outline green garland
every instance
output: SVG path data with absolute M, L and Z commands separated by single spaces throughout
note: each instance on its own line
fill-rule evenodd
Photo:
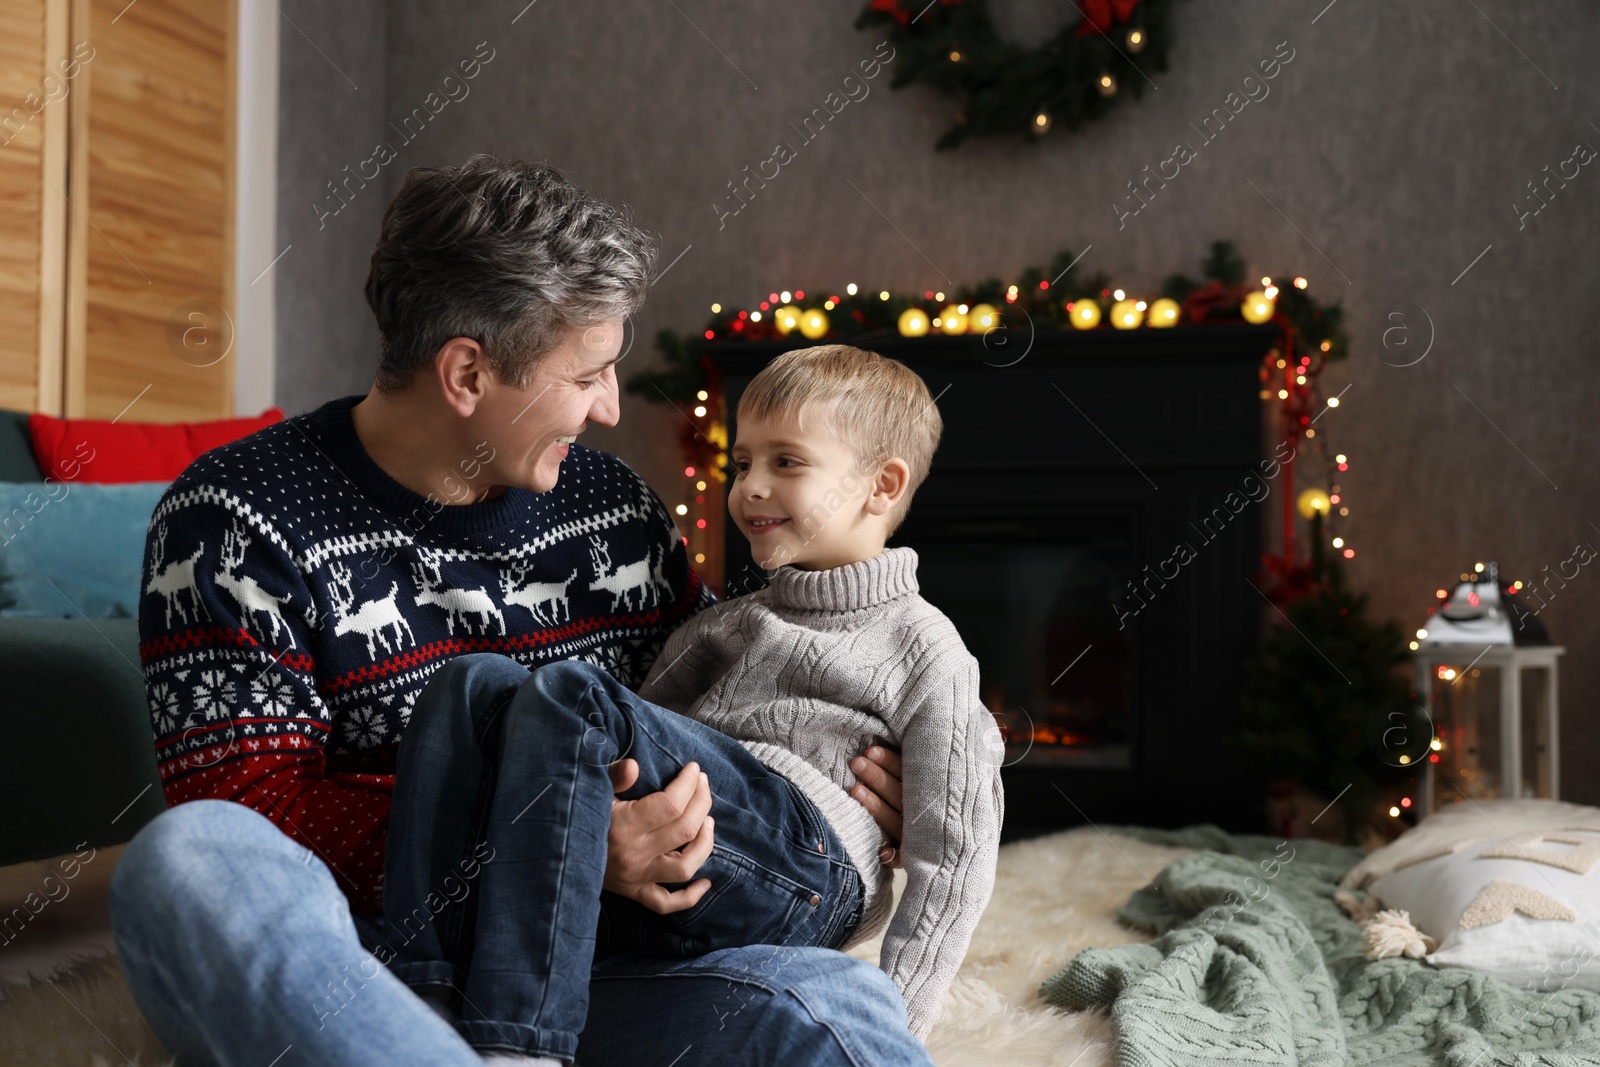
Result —
M 1092 298 L 1106 313 L 1112 304 L 1110 277 L 1103 273 L 1081 274 L 1072 264 L 1078 254 L 1062 250 L 1047 267 L 1029 267 L 1015 280 L 1016 299 L 1007 300 L 1011 287 L 995 277 L 945 293 L 942 302 L 929 295 L 890 294 L 885 301 L 878 290 L 859 289 L 854 295 L 839 291 L 837 305 L 827 311 L 830 332 L 818 343 L 844 341 L 872 334 L 897 336 L 898 317 L 910 307 L 920 308 L 932 318 L 947 304 L 993 304 L 1012 325 L 1021 321 L 1020 309 L 1037 329 L 1072 330 L 1066 304 Z M 626 381 L 625 392 L 677 408 L 694 405 L 698 391 L 706 388 L 706 375 L 701 356 L 707 342 L 780 340 L 769 311 L 759 323 L 750 320 L 748 311 L 730 306 L 713 315 L 700 330 L 688 335 L 663 328 L 654 339 L 665 369 L 640 370 Z M 1202 264 L 1204 283 L 1176 273 L 1166 278 L 1162 294 L 1183 304 L 1186 322 L 1238 321 L 1240 300 L 1249 287 L 1244 284 L 1246 265 L 1231 241 L 1215 241 Z M 1282 284 L 1275 304 L 1297 336 L 1297 347 L 1318 352 L 1317 366 L 1346 357 L 1348 341 L 1342 329 L 1341 305 L 1321 305 L 1302 289 Z M 804 304 L 822 305 L 824 298 L 815 293 Z
M 896 50 L 891 88 L 924 83 L 956 97 L 961 105 L 952 126 L 936 141 L 936 150 L 952 149 L 969 137 L 1019 133 L 1032 140 L 1059 122 L 1072 129 L 1105 115 L 1127 87 L 1138 98 L 1150 82 L 1150 72 L 1165 71 L 1173 37 L 1171 23 L 1172 0 L 1083 0 L 1075 3 L 1084 20 L 1066 27 L 1039 47 L 1029 49 L 1002 39 L 996 31 L 985 0 L 872 0 L 855 21 L 856 29 L 884 25 Z

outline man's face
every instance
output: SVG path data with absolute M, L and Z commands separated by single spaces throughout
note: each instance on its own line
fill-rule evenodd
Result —
M 561 462 L 569 452 L 566 443 L 587 429 L 590 422 L 615 427 L 620 417 L 619 392 L 615 371 L 624 335 L 622 320 L 592 326 L 570 328 L 561 343 L 544 358 L 523 390 L 498 382 L 480 404 L 476 416 L 482 418 L 485 435 L 495 450 L 495 459 L 489 464 L 496 482 L 544 493 L 556 486 Z

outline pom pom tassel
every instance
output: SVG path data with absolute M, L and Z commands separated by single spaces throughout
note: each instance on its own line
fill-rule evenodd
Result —
M 1420 959 L 1437 948 L 1436 940 L 1418 930 L 1411 921 L 1406 910 L 1382 910 L 1362 925 L 1364 956 L 1370 960 L 1379 960 L 1401 955 L 1415 959 Z

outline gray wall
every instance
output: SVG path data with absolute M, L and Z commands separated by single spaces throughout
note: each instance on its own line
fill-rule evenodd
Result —
M 373 187 L 319 232 L 310 200 L 483 40 L 496 50 L 465 101 L 450 104 L 384 174 L 390 194 L 409 165 L 457 162 L 473 151 L 550 159 L 595 193 L 629 204 L 661 235 L 667 261 L 689 247 L 639 316 L 639 342 L 623 367 L 647 361 L 655 329 L 699 326 L 713 300 L 744 305 L 772 287 L 837 288 L 850 279 L 895 289 L 1009 276 L 1063 248 L 1093 246 L 1082 262 L 1145 294 L 1175 269 L 1193 274 L 1210 239 L 1236 239 L 1254 271 L 1304 272 L 1319 297 L 1344 300 L 1354 355 L 1324 380 L 1345 402 L 1317 425 L 1354 463 L 1344 477 L 1354 583 L 1370 592 L 1376 611 L 1415 628 L 1436 587 L 1476 559 L 1498 559 L 1511 575 L 1531 578 L 1600 536 L 1590 429 L 1598 395 L 1590 351 L 1599 326 L 1591 238 L 1600 219 L 1600 174 L 1587 167 L 1521 230 L 1512 205 L 1584 140 L 1599 146 L 1593 57 L 1600 38 L 1590 5 L 1571 0 L 1526 4 L 1358 0 L 1180 4 L 1173 65 L 1140 100 L 1076 134 L 1059 129 L 1038 145 L 976 142 L 937 156 L 930 147 L 955 107 L 924 88 L 890 93 L 885 72 L 723 229 L 713 208 L 732 179 L 795 136 L 786 123 L 816 107 L 881 37 L 851 28 L 861 0 L 779 5 L 700 0 L 590 4 L 417 0 L 326 9 L 293 0 L 283 10 L 359 84 L 357 93 L 296 33 L 284 30 L 280 225 L 295 248 L 279 267 L 278 400 L 294 411 L 368 383 L 375 358 L 373 330 L 359 292 L 384 197 Z M 1600 680 L 1597 568 L 1584 568 L 1541 616 L 1570 651 L 1563 674 L 1565 796 L 1600 803 L 1600 737 L 1589 697 Z M 628 399 L 620 427 L 585 437 L 637 465 L 665 495 L 678 485 L 668 411 Z M 1262 101 L 1249 104 L 1213 143 L 1202 145 L 1192 128 L 1285 40 L 1296 51 Z M 1166 158 L 1180 139 L 1199 147 L 1199 156 L 1123 226 L 1112 206 L 1143 167 Z M 1037 39 L 1063 6 L 1042 0 L 993 3 L 1016 39 Z

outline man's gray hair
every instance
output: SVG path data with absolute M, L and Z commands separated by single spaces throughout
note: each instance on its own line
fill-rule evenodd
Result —
M 629 211 L 597 199 L 572 184 L 558 169 L 541 162 L 505 161 L 479 153 L 460 166 L 412 168 L 386 211 L 364 291 L 383 338 L 377 386 L 386 393 L 405 389 L 450 338 L 467 337 L 479 342 L 502 381 L 524 388 L 537 365 L 571 327 L 583 328 L 626 318 L 641 306 L 652 282 L 658 251 L 656 238 L 635 225 Z

